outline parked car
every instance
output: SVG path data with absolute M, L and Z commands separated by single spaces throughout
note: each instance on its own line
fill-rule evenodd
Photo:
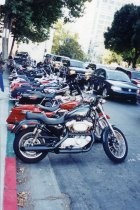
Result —
M 87 73 L 92 74 L 93 72 L 93 70 L 89 69 L 88 70 L 85 66 L 85 63 L 83 61 L 72 59 L 70 59 L 68 67 L 70 71 L 71 70 L 74 71 L 79 74 L 84 74 L 86 73 L 89 74 Z
M 14 59 L 16 63 L 21 65 L 30 60 L 30 56 L 29 56 L 28 52 L 20 52 L 16 53 L 16 55 L 14 57 Z
M 54 59 L 52 58 L 57 55 L 53 54 L 48 54 L 48 53 L 43 57 L 48 58 L 48 57 L 52 59 Z
M 59 70 L 63 65 L 63 63 L 70 60 L 70 58 L 65 56 L 63 56 L 55 55 L 52 60 L 53 64 L 54 70 L 55 71 Z
M 118 98 L 123 99 L 130 100 L 135 103 L 136 103 L 136 99 L 137 91 L 138 90 L 137 86 L 133 84 L 129 78 L 125 73 L 115 70 L 104 69 L 100 68 L 101 69 L 96 69 L 93 76 L 93 82 L 94 90 L 95 90 L 99 93 L 97 94 L 101 94 L 105 96 L 109 96 L 113 98 Z
M 117 67 L 116 70 L 121 71 L 127 74 L 131 80 L 133 84 L 134 83 L 136 85 L 138 86 L 136 87 L 140 87 L 140 71 L 138 70 L 129 69 L 120 67 Z

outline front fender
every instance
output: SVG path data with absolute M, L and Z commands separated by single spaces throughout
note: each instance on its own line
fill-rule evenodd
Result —
M 103 129 L 101 137 L 103 143 L 104 141 L 105 143 L 105 138 L 106 134 L 110 129 L 110 127 L 108 126 Z M 115 128 L 115 125 L 112 125 L 113 128 Z
M 14 133 L 20 132 L 19 131 L 30 127 L 34 127 L 40 123 L 36 120 L 23 120 L 21 121 L 15 126 L 11 132 Z

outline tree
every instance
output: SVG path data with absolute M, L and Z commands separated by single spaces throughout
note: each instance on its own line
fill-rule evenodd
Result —
M 47 39 L 49 35 L 49 29 L 59 18 L 63 17 L 65 22 L 70 21 L 74 18 L 79 17 L 83 14 L 84 8 L 84 3 L 87 1 L 91 1 L 89 0 L 66 0 L 68 1 L 60 0 L 55 0 L 51 1 L 47 0 L 6 0 L 6 4 L 2 7 L 1 8 L 1 13 L 4 18 L 5 27 L 9 28 L 13 36 L 13 42 L 14 40 L 21 41 L 26 41 L 31 40 L 35 42 L 39 42 L 43 41 Z
M 55 32 L 53 42 L 52 51 L 53 53 L 65 56 L 67 56 L 74 59 L 84 60 L 85 58 L 85 54 L 82 49 L 79 43 L 78 42 L 78 36 L 79 35 L 75 34 L 74 35 L 64 28 L 63 24 L 60 20 L 56 25 L 55 28 Z
M 122 61 L 122 57 L 116 53 L 111 51 L 107 50 L 104 55 L 103 58 L 104 63 L 108 64 L 115 63 L 119 64 L 119 66 Z
M 107 31 L 104 35 L 105 39 L 105 45 L 106 49 L 109 49 L 113 51 L 122 55 L 123 59 L 130 63 L 131 61 L 134 68 L 135 68 L 137 60 L 140 55 L 140 38 L 139 40 L 140 34 L 140 20 L 139 22 L 140 16 L 140 7 L 136 6 L 135 7 L 132 3 L 127 5 L 123 6 L 120 10 L 115 13 L 114 18 L 112 25 Z
M 78 42 L 78 41 L 73 38 L 68 38 L 67 41 L 65 41 L 63 45 L 60 45 L 58 50 L 58 54 L 67 56 L 73 59 L 83 60 L 85 59 L 85 55 L 81 48 L 81 47 Z

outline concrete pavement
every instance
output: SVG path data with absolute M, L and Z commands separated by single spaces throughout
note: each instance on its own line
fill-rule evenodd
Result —
M 0 210 L 15 210 L 19 209 L 26 210 L 31 208 L 32 206 L 34 210 L 42 209 L 40 210 L 66 210 L 69 205 L 69 200 L 68 196 L 62 193 L 61 192 L 57 183 L 55 175 L 52 168 L 48 157 L 43 160 L 42 163 L 46 167 L 45 174 L 42 174 L 42 172 L 39 168 L 39 164 L 31 165 L 26 164 L 26 168 L 25 175 L 28 176 L 27 182 L 19 186 L 17 182 L 21 179 L 21 178 L 17 172 L 17 168 L 19 167 L 20 161 L 16 161 L 12 146 L 13 144 L 14 135 L 8 132 L 7 131 L 7 127 L 6 120 L 8 116 L 9 110 L 12 108 L 9 105 L 9 87 L 8 74 L 4 73 L 4 83 L 5 89 L 4 93 L 0 91 Z M 27 188 L 29 189 L 31 197 L 32 202 L 26 206 L 20 207 L 17 202 L 17 194 L 21 192 L 25 192 Z M 24 167 L 24 163 L 22 163 L 22 167 Z

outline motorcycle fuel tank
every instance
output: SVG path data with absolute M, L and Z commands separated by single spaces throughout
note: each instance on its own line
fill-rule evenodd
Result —
M 83 106 L 76 108 L 68 113 L 66 117 L 67 119 L 72 118 L 78 117 L 78 116 L 82 117 L 86 116 L 89 110 L 89 106 L 87 105 L 85 106 Z

